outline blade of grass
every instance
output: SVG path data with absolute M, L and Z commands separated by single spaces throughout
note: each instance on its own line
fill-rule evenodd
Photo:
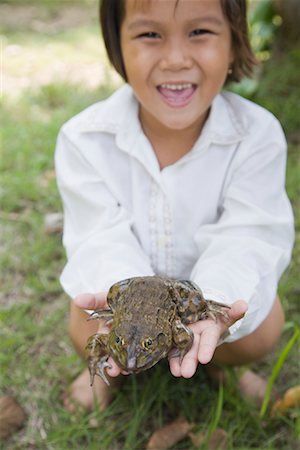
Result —
M 296 341 L 300 338 L 300 329 L 295 323 L 294 328 L 295 330 L 293 335 L 284 348 L 280 354 L 276 362 L 268 381 L 264 398 L 261 408 L 260 413 L 260 418 L 264 417 L 268 407 L 271 395 L 272 388 L 275 381 L 288 355 Z
M 216 407 L 214 412 L 213 417 L 209 425 L 207 433 L 205 440 L 203 444 L 205 447 L 203 448 L 207 448 L 207 446 L 212 434 L 216 429 L 220 420 L 223 408 L 224 394 L 224 390 L 223 385 L 221 382 L 219 385 L 219 389 Z

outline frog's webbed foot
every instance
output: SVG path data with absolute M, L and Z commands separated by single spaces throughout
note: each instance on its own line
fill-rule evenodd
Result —
M 88 321 L 96 319 L 104 319 L 108 325 L 113 319 L 113 311 L 110 309 L 103 309 L 105 310 L 97 309 L 99 310 L 94 310 L 90 315 L 90 317 L 86 320 Z
M 97 375 L 102 378 L 105 383 L 109 386 L 109 382 L 106 376 L 105 371 L 106 368 L 111 367 L 107 361 L 109 356 L 106 353 L 106 347 L 108 338 L 108 334 L 101 334 L 97 333 L 89 338 L 87 342 L 87 345 L 85 350 L 86 356 L 88 362 L 88 366 L 90 374 L 90 384 L 92 387 L 95 375 Z
M 187 326 L 182 323 L 180 319 L 175 319 L 172 326 L 172 331 L 173 339 L 175 347 L 170 351 L 168 356 L 171 358 L 179 356 L 180 360 L 180 365 L 184 357 L 189 350 L 192 346 L 193 342 L 193 333 Z
M 218 315 L 222 315 L 225 319 L 229 319 L 228 313 L 227 310 L 232 308 L 228 305 L 211 300 L 205 300 L 207 306 L 206 308 L 205 315 L 207 316 L 202 318 L 211 318 L 216 321 L 217 321 Z
M 90 386 L 93 386 L 94 376 L 97 375 L 109 386 L 110 384 L 107 378 L 105 371 L 106 368 L 110 368 L 112 367 L 107 361 L 108 357 L 104 355 L 94 366 L 93 364 L 92 371 L 90 368 Z

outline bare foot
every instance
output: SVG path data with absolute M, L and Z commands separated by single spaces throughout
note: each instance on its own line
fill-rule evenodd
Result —
M 238 380 L 238 388 L 242 397 L 247 400 L 252 402 L 259 407 L 260 407 L 263 401 L 266 392 L 267 380 L 260 375 L 250 370 L 245 367 L 236 367 L 235 370 Z M 205 366 L 206 372 L 213 382 L 221 382 L 226 385 L 227 382 L 225 373 L 222 367 L 216 365 L 212 363 Z M 271 397 L 275 398 L 277 393 L 273 392 Z
M 74 413 L 78 409 L 82 409 L 86 411 L 91 411 L 97 406 L 102 410 L 106 409 L 112 398 L 112 389 L 120 380 L 110 378 L 110 386 L 107 386 L 99 377 L 95 377 L 92 388 L 90 385 L 90 377 L 89 370 L 85 369 L 72 383 L 68 391 L 64 396 L 63 401 L 65 407 L 69 412 Z
M 261 406 L 265 395 L 267 384 L 267 380 L 250 370 L 245 370 L 243 373 L 239 374 L 239 369 L 237 369 L 238 379 L 238 386 L 240 390 L 242 397 L 246 399 L 251 401 L 258 406 Z

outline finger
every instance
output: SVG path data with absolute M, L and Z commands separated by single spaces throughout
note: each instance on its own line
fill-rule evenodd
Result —
M 110 357 L 108 360 L 108 364 L 109 363 L 111 367 L 106 369 L 107 374 L 111 377 L 115 377 L 121 374 L 121 370 L 117 365 L 114 360 Z
M 211 361 L 212 358 L 217 345 L 220 338 L 221 332 L 220 326 L 216 324 L 212 324 L 203 330 L 201 335 L 197 358 L 201 364 L 206 364 Z
M 231 309 L 228 311 L 228 315 L 231 322 L 232 322 L 231 325 L 235 322 L 240 319 L 244 316 L 248 309 L 248 304 L 243 300 L 238 300 L 231 305 Z
M 192 347 L 189 351 L 184 357 L 181 366 L 181 375 L 185 378 L 190 378 L 195 374 L 198 364 L 198 355 L 199 343 L 201 342 L 200 337 L 198 334 L 194 334 L 194 339 Z
M 170 370 L 173 376 L 178 377 L 182 376 L 181 375 L 181 369 L 179 357 L 171 357 L 173 358 L 169 358 L 169 362 Z
M 75 297 L 74 302 L 78 307 L 85 309 L 89 309 L 91 310 L 107 308 L 107 303 L 106 299 L 107 295 L 104 291 L 100 293 L 94 294 L 84 293 L 86 294 L 81 294 Z
M 221 335 L 228 332 L 228 328 L 234 324 L 237 321 L 243 318 L 248 309 L 248 304 L 243 300 L 238 300 L 232 304 L 230 310 L 227 311 L 228 318 L 220 317 L 218 318 L 218 322 L 221 328 Z

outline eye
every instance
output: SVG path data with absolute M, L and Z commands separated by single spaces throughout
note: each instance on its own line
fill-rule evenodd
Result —
M 151 347 L 153 342 L 151 338 L 149 338 L 145 339 L 142 343 L 142 346 L 146 349 L 150 348 Z
M 207 29 L 202 29 L 201 28 L 193 30 L 190 34 L 191 37 L 198 36 L 202 36 L 208 34 L 213 34 L 213 32 L 211 30 Z
M 119 336 L 116 336 L 115 341 L 116 344 L 119 345 L 124 345 L 124 339 Z
M 150 32 L 145 32 L 138 35 L 138 38 L 155 39 L 159 38 L 160 37 L 158 33 L 156 32 L 148 31 Z

